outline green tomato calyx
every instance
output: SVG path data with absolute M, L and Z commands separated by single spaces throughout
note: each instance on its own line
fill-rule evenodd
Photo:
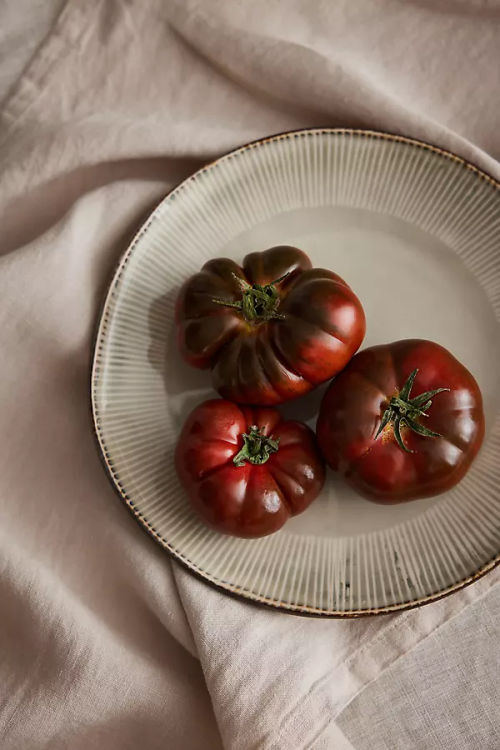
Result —
M 262 322 L 274 319 L 285 319 L 284 315 L 278 312 L 278 308 L 280 303 L 280 298 L 276 286 L 278 284 L 288 277 L 290 272 L 287 273 L 265 285 L 255 284 L 251 285 L 244 279 L 234 273 L 233 275 L 239 285 L 242 295 L 241 300 L 237 301 L 233 301 L 216 298 L 212 300 L 214 303 L 240 310 L 244 318 L 249 322 Z
M 233 459 L 234 466 L 242 466 L 247 461 L 253 464 L 262 464 L 266 463 L 271 454 L 278 451 L 279 443 L 279 439 L 275 439 L 264 435 L 256 425 L 252 425 L 248 433 L 243 433 L 243 446 Z
M 409 453 L 415 453 L 405 445 L 401 433 L 401 429 L 404 425 L 421 436 L 428 437 L 442 437 L 442 435 L 427 428 L 418 421 L 419 417 L 428 417 L 428 410 L 431 406 L 433 397 L 439 393 L 451 390 L 443 387 L 425 392 L 413 398 L 409 397 L 418 371 L 417 367 L 410 375 L 400 392 L 391 398 L 388 406 L 385 410 L 375 437 L 376 440 L 387 425 L 391 423 L 396 441 L 401 449 Z

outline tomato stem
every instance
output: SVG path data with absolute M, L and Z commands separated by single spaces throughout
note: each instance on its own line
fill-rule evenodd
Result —
M 432 406 L 432 398 L 439 393 L 451 390 L 447 388 L 439 388 L 425 392 L 414 398 L 410 398 L 411 391 L 418 371 L 417 367 L 410 375 L 400 392 L 391 398 L 388 406 L 385 410 L 375 437 L 376 440 L 386 426 L 391 423 L 396 441 L 401 449 L 409 453 L 415 453 L 405 445 L 401 433 L 401 427 L 406 426 L 419 435 L 426 437 L 442 437 L 439 433 L 432 431 L 418 422 L 418 417 L 428 417 L 427 410 Z
M 272 453 L 277 452 L 279 445 L 279 439 L 275 439 L 264 435 L 260 429 L 256 425 L 252 425 L 248 433 L 243 433 L 243 446 L 233 459 L 234 466 L 243 466 L 246 460 L 253 464 L 264 464 L 269 458 Z
M 233 274 L 239 285 L 242 292 L 242 298 L 238 301 L 228 301 L 221 298 L 214 298 L 212 301 L 217 304 L 237 309 L 241 311 L 245 319 L 249 322 L 261 322 L 273 319 L 285 319 L 284 315 L 278 312 L 280 300 L 276 285 L 288 277 L 290 272 L 287 272 L 280 277 L 265 285 L 255 284 L 251 285 L 246 281 L 235 274 Z

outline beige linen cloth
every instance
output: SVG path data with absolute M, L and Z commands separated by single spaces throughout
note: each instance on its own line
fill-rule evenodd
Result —
M 98 308 L 113 268 L 136 228 L 167 190 L 208 160 L 237 145 L 270 133 L 308 126 L 361 126 L 404 133 L 449 147 L 500 177 L 500 2 L 446 0 L 287 0 L 4 0 L 0 7 L 0 84 L 4 98 L 0 118 L 0 334 L 2 363 L 0 385 L 0 749 L 5 750 L 154 750 L 346 749 L 369 750 L 500 749 L 500 577 L 495 571 L 462 592 L 419 610 L 392 616 L 349 621 L 314 620 L 279 614 L 228 598 L 189 576 L 156 547 L 122 507 L 102 470 L 92 436 L 88 397 L 90 352 Z

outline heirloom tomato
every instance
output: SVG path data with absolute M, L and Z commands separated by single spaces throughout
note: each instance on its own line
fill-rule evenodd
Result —
M 330 466 L 343 474 L 350 485 L 366 497 L 380 503 L 395 503 L 438 494 L 451 488 L 464 476 L 480 447 L 484 434 L 484 421 L 481 392 L 472 374 L 442 346 L 426 340 L 404 340 L 389 344 L 368 348 L 356 355 L 345 369 L 331 384 L 322 401 L 317 426 L 317 438 L 322 453 Z
M 276 409 L 241 407 L 227 400 L 215 399 L 203 403 L 190 414 L 181 432 L 176 451 L 176 467 L 179 478 L 194 506 L 207 523 L 221 532 L 242 537 L 260 537 L 278 530 L 288 518 L 304 511 L 321 490 L 325 475 L 324 463 L 316 446 L 314 434 L 305 424 L 293 421 L 283 421 Z
M 360 302 L 348 285 L 337 275 L 329 270 L 314 268 L 306 254 L 295 247 L 277 246 L 262 252 L 254 252 L 246 256 L 241 267 L 228 257 L 210 260 L 184 284 L 177 299 L 176 312 L 178 345 L 183 358 L 194 367 L 212 369 L 214 386 L 223 397 L 240 403 L 266 405 L 278 404 L 306 393 L 341 370 L 360 346 L 365 332 L 365 316 Z

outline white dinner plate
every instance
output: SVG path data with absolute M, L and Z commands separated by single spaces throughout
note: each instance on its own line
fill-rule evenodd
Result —
M 287 611 L 324 615 L 348 616 L 391 611 L 428 602 L 457 589 L 491 569 L 500 559 L 500 184 L 457 156 L 414 140 L 368 131 L 318 129 L 278 135 L 243 147 L 206 166 L 173 190 L 158 206 L 127 249 L 108 292 L 98 330 L 91 385 L 95 429 L 106 466 L 118 492 L 139 521 L 162 546 L 197 575 L 227 591 Z M 279 533 L 257 540 L 232 539 L 206 527 L 193 511 L 176 477 L 173 460 L 176 439 L 187 413 L 205 398 L 214 397 L 209 372 L 192 369 L 181 361 L 175 345 L 174 306 L 179 286 L 209 258 L 229 256 L 240 262 L 245 254 L 279 244 L 295 245 L 307 252 L 316 266 L 332 269 L 347 280 L 361 300 L 368 320 L 364 347 L 405 338 L 429 338 L 445 346 L 472 371 L 483 393 L 487 431 L 482 449 L 467 476 L 456 488 L 436 498 L 392 506 L 375 505 L 357 496 L 337 475 L 329 473 L 324 491 L 305 513 L 289 521 Z M 305 397 L 281 407 L 285 414 L 307 420 L 313 428 L 324 386 Z

